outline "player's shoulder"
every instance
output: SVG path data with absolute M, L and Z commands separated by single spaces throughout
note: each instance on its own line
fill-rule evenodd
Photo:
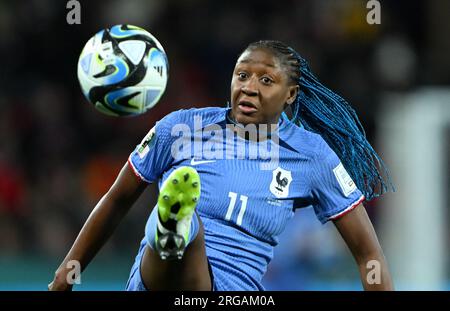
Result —
M 169 125 L 182 124 L 186 124 L 190 126 L 194 124 L 194 122 L 200 122 L 204 125 L 205 124 L 210 124 L 219 122 L 225 119 L 226 108 L 214 107 L 206 107 L 204 108 L 200 108 L 180 109 L 172 112 L 165 116 L 160 122 L 163 122 Z
M 284 135 L 287 142 L 294 148 L 299 151 L 303 154 L 308 156 L 312 158 L 317 158 L 322 156 L 325 150 L 329 149 L 328 145 L 320 134 L 313 132 L 295 124 L 287 120 L 286 129 Z

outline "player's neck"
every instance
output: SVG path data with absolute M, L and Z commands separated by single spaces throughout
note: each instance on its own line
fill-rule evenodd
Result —
M 250 124 L 252 125 L 247 124 L 245 125 L 238 122 L 234 119 L 232 115 L 231 110 L 229 110 L 226 115 L 227 123 L 232 125 L 231 128 L 238 136 L 246 140 L 250 140 L 259 142 L 264 141 L 271 138 L 273 134 L 278 135 L 276 134 L 279 130 L 280 126 L 284 121 L 280 118 L 278 124 Z

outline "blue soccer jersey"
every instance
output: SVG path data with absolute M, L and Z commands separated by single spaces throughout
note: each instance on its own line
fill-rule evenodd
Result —
M 146 182 L 159 182 L 159 187 L 172 171 L 181 166 L 192 166 L 198 171 L 201 181 L 201 194 L 197 209 L 204 226 L 206 253 L 212 270 L 215 290 L 264 290 L 260 282 L 273 255 L 273 248 L 278 242 L 278 237 L 297 208 L 312 206 L 319 220 L 323 223 L 341 216 L 364 200 L 362 193 L 358 190 L 337 156 L 320 136 L 299 127 L 284 119 L 269 139 L 254 140 L 245 139 L 235 133 L 227 118 L 228 108 L 205 108 L 176 111 L 159 121 L 156 125 L 130 155 L 129 162 L 136 174 Z M 135 263 L 138 267 L 145 243 L 144 239 Z

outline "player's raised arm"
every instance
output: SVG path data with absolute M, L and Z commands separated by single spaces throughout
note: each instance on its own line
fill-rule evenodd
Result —
M 348 213 L 337 219 L 333 220 L 334 223 L 353 255 L 357 263 L 359 270 L 362 284 L 365 290 L 394 290 L 390 273 L 381 247 L 374 229 L 363 205 L 360 204 Z
M 99 201 L 91 213 L 80 232 L 69 252 L 55 273 L 54 279 L 49 285 L 49 290 L 71 290 L 72 285 L 67 283 L 67 275 L 70 271 L 71 266 L 67 267 L 67 263 L 72 260 L 76 260 L 80 263 L 81 271 L 83 271 L 107 240 L 133 204 L 144 190 L 147 184 L 136 176 L 127 162 L 123 167 L 114 183 L 106 194 Z

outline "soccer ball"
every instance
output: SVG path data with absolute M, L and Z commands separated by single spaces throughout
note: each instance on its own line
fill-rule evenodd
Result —
M 79 58 L 77 72 L 82 91 L 85 96 L 95 107 L 99 111 L 108 115 L 117 116 L 130 116 L 139 115 L 147 111 L 157 103 L 165 91 L 168 78 L 168 59 L 162 46 L 154 36 L 142 28 L 130 25 L 116 25 L 112 27 L 101 30 L 90 39 L 84 47 Z

